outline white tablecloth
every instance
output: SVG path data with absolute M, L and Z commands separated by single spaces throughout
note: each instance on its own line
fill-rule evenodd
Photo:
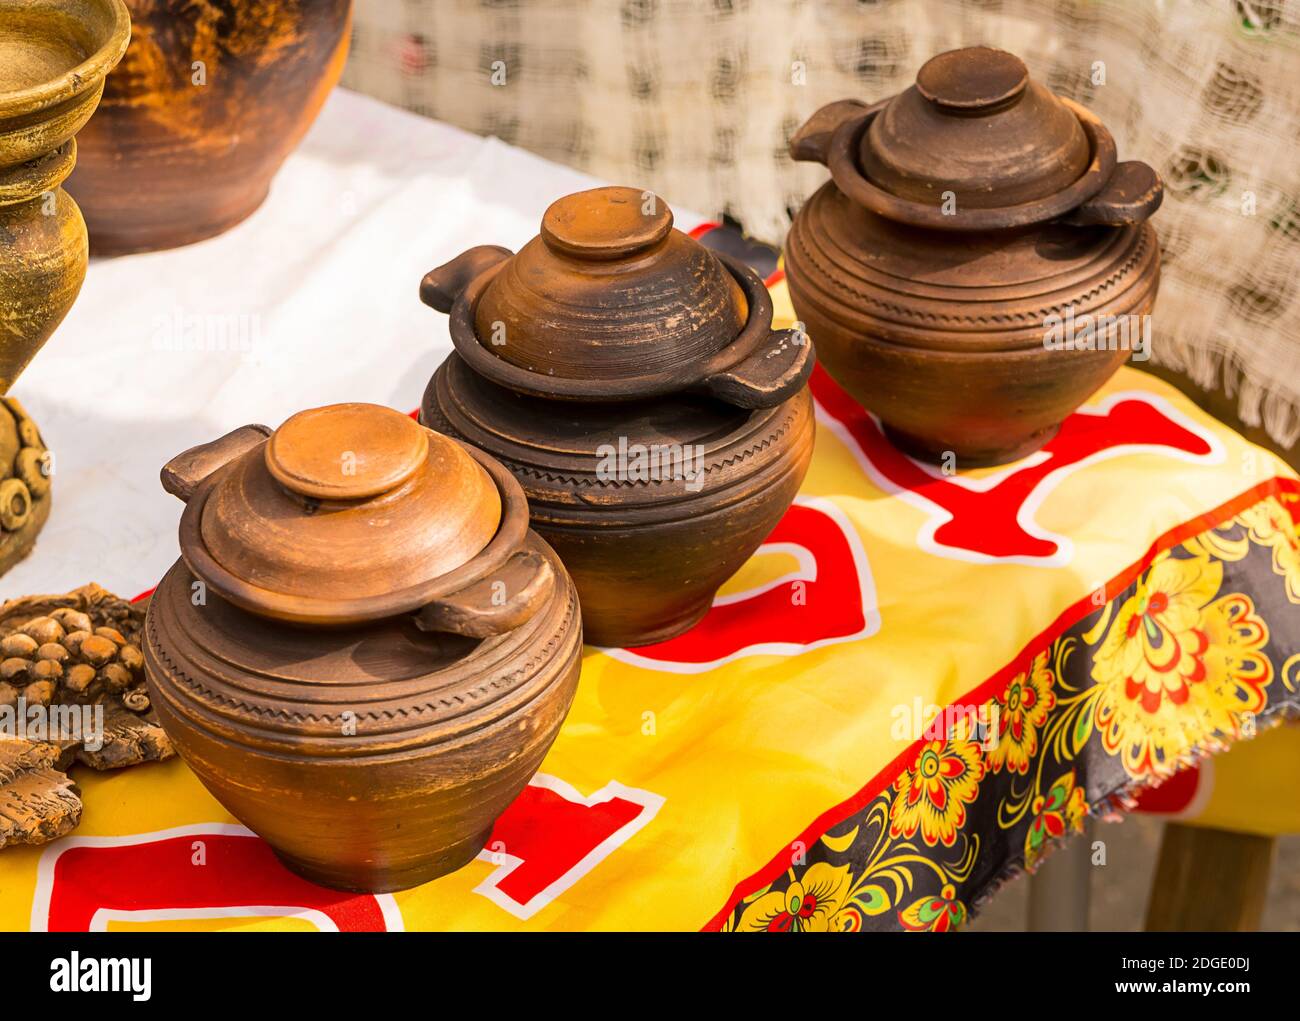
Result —
M 537 233 L 542 212 L 556 197 L 601 183 L 493 139 L 485 139 L 338 89 L 304 142 L 279 173 L 268 201 L 252 218 L 220 237 L 178 250 L 93 262 L 75 308 L 13 389 L 39 424 L 55 458 L 52 514 L 29 558 L 0 578 L 0 597 L 63 591 L 93 580 L 127 598 L 153 586 L 177 555 L 176 528 L 181 506 L 159 487 L 158 470 L 172 455 L 248 422 L 277 425 L 297 410 L 339 401 L 372 401 L 408 411 L 416 407 L 430 374 L 450 350 L 446 317 L 422 305 L 416 292 L 423 273 L 474 244 L 493 243 L 517 247 Z M 688 230 L 700 219 L 678 210 L 678 226 Z

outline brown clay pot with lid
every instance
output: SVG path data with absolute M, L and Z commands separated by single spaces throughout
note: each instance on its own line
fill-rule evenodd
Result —
M 1108 379 L 1128 355 L 1122 333 L 1104 336 L 1102 317 L 1147 315 L 1155 299 L 1159 275 L 1158 239 L 1147 220 L 1159 206 L 1163 190 L 1156 172 L 1141 162 L 1117 162 L 1115 141 L 1094 114 L 1032 81 L 1023 63 L 1010 53 L 976 46 L 941 54 L 922 66 L 914 87 L 871 106 L 848 99 L 822 108 L 793 136 L 793 157 L 825 164 L 832 178 L 801 207 L 785 243 L 785 267 L 795 311 L 817 344 L 820 360 L 841 385 L 880 419 L 897 446 L 920 458 L 939 462 L 951 451 L 962 468 L 1006 462 L 1029 454 L 1053 437 L 1061 421 Z
M 798 332 L 772 330 L 772 305 L 762 281 L 741 262 L 711 252 L 673 227 L 672 212 L 655 196 L 630 188 L 602 188 L 561 198 L 544 215 L 541 233 L 516 254 L 499 247 L 476 247 L 424 277 L 421 298 L 449 315 L 454 351 L 434 374 L 422 402 L 422 422 L 492 453 L 515 475 L 528 497 L 534 527 L 559 553 L 579 589 L 587 640 L 602 646 L 636 646 L 664 640 L 687 630 L 707 612 L 718 588 L 752 555 L 791 504 L 811 459 L 815 423 L 806 383 L 814 362 L 811 344 Z
M 580 672 L 581 622 L 574 589 L 556 554 L 529 528 L 526 499 L 511 475 L 484 453 L 422 427 L 405 415 L 373 405 L 345 404 L 301 412 L 274 431 L 250 425 L 178 456 L 163 469 L 164 487 L 187 502 L 179 530 L 182 555 L 152 596 L 145 625 L 145 670 L 154 707 L 181 756 L 224 807 L 267 841 L 290 869 L 327 887 L 378 892 L 411 887 L 462 866 L 481 850 L 497 817 L 525 786 L 553 741 L 572 701 Z

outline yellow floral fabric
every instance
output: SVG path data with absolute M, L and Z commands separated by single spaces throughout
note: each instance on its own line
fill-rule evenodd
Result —
M 981 713 L 960 715 L 949 732 L 919 742 L 890 785 L 867 806 L 829 830 L 806 860 L 792 865 L 784 878 L 743 900 L 719 927 L 727 931 L 801 931 L 856 930 L 867 927 L 946 932 L 967 920 L 972 903 L 1015 867 L 1034 869 L 1054 841 L 1081 829 L 1084 818 L 1099 806 L 1129 807 L 1132 795 L 1242 738 L 1300 713 L 1300 654 L 1295 633 L 1279 646 L 1268 620 L 1278 613 L 1293 633 L 1296 618 L 1286 616 L 1300 584 L 1294 493 L 1259 500 L 1219 525 L 1158 553 L 1127 590 L 1062 634 L 999 685 Z M 1020 850 L 1010 861 L 988 862 L 978 849 L 1009 840 Z M 1271 610 L 1263 614 L 1249 587 Z

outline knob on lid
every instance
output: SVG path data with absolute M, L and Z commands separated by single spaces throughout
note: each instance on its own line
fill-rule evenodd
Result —
M 861 169 L 876 186 L 902 199 L 938 205 L 951 197 L 956 210 L 1013 207 L 1062 192 L 1082 176 L 1093 156 L 1089 140 L 1077 116 L 1055 95 L 1031 79 L 1023 62 L 1011 53 L 986 47 L 970 47 L 939 54 L 921 67 L 914 85 L 890 101 L 874 119 L 859 146 Z
M 964 111 L 986 110 L 1014 99 L 1024 91 L 1029 81 L 1028 69 L 1019 58 L 1008 52 L 981 47 L 974 47 L 940 54 L 926 62 L 917 74 L 916 87 L 923 97 L 941 107 Z
M 673 215 L 666 205 L 652 194 L 625 187 L 611 187 L 566 196 L 554 202 L 544 213 L 540 234 L 548 247 L 557 253 L 592 260 L 620 258 L 650 248 L 667 237 L 673 226 Z
M 269 439 L 236 458 L 214 479 L 202 509 L 198 536 L 208 556 L 246 585 L 279 596 L 300 596 L 314 600 L 353 600 L 409 590 L 457 569 L 485 548 L 496 532 L 502 515 L 501 496 L 490 476 L 460 445 L 389 408 L 366 404 L 340 404 L 302 412 L 289 418 Z
M 571 379 L 624 380 L 700 364 L 735 340 L 749 317 L 748 303 L 738 282 L 709 250 L 673 227 L 673 212 L 655 194 L 628 187 L 605 187 L 566 196 L 553 203 L 544 214 L 539 235 L 503 264 L 479 298 L 473 321 L 480 343 L 495 356 L 530 372 Z
M 271 435 L 264 452 L 267 468 L 284 487 L 303 496 L 320 499 L 355 500 L 386 493 L 404 481 L 423 465 L 429 454 L 426 432 L 408 417 L 378 406 L 359 404 L 341 404 L 298 412 Z M 326 435 L 362 439 L 351 448 L 341 451 L 323 439 Z

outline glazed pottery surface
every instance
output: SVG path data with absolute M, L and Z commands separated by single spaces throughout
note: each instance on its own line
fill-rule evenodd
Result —
M 145 666 L 151 700 L 180 755 L 218 800 L 269 843 L 291 869 L 328 887 L 376 892 L 407 888 L 461 867 L 481 850 L 496 818 L 532 777 L 568 713 L 580 673 L 582 632 L 576 592 L 556 553 L 527 527 L 527 503 L 512 476 L 487 456 L 386 409 L 345 404 L 296 416 L 275 432 L 250 426 L 177 457 L 164 472 L 165 487 L 188 500 L 181 528 L 182 556 L 152 596 L 145 628 Z M 251 518 L 281 527 L 221 534 L 226 517 L 212 512 L 212 502 L 251 493 Z M 290 546 L 315 563 L 316 592 L 281 591 Z M 352 541 L 366 535 L 380 567 Z M 325 498 L 306 494 L 323 486 L 346 488 Z M 284 505 L 262 489 L 268 484 L 283 487 Z M 356 595 L 336 587 L 349 576 L 356 578 Z M 374 576 L 388 574 L 393 587 L 375 589 Z M 457 535 L 441 528 L 448 519 L 462 525 Z M 333 518 L 325 534 L 316 522 Z
M 1062 419 L 1094 393 L 1130 354 L 1122 339 L 1142 341 L 1159 281 L 1159 244 L 1147 219 L 1160 205 L 1161 182 L 1144 163 L 1116 163 L 1114 141 L 1095 116 L 1032 82 L 1019 59 L 1000 51 L 976 48 L 942 54 L 921 68 L 915 87 L 871 107 L 848 100 L 821 109 L 797 134 L 791 146 L 796 158 L 823 161 L 833 177 L 803 205 L 786 240 L 785 265 L 792 301 L 831 376 L 880 419 L 895 442 L 909 454 L 935 462 L 954 456 L 959 468 L 1001 463 L 1030 454 L 1053 436 Z M 1050 346 L 1053 333 L 1077 326 L 1085 339 L 1075 347 Z M 1108 337 L 1106 324 L 1122 324 L 1127 333 Z
M 665 640 L 690 628 L 708 611 L 717 590 L 762 543 L 793 500 L 811 459 L 815 424 L 806 382 L 814 361 L 810 343 L 796 332 L 771 330 L 772 306 L 761 280 L 738 262 L 715 254 L 671 228 L 671 212 L 653 196 L 628 188 L 608 188 L 566 197 L 546 211 L 541 234 L 516 256 L 501 248 L 478 248 L 426 276 L 420 291 L 425 302 L 450 314 L 455 352 L 438 368 L 423 397 L 422 422 L 492 453 L 516 476 L 528 498 L 534 528 L 559 552 L 579 591 L 587 640 L 602 646 L 637 646 Z
M 307 131 L 343 70 L 349 39 L 352 0 L 127 0 L 134 22 L 133 41 L 121 65 L 108 81 L 100 114 L 80 140 L 82 157 L 68 185 L 87 218 L 94 254 L 108 255 L 175 247 L 220 234 L 252 214 L 262 203 L 279 168 Z

